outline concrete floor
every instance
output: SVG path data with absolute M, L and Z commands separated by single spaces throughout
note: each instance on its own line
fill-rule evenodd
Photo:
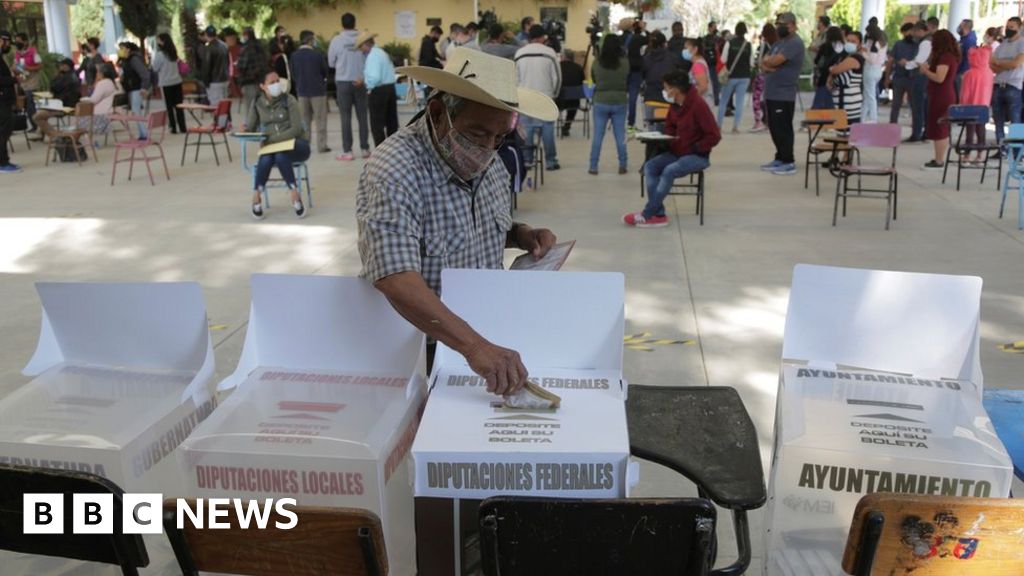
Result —
M 1022 387 L 1024 355 L 1000 351 L 998 345 L 1024 339 L 1024 232 L 1017 230 L 1015 199 L 1010 199 L 1007 218 L 997 219 L 999 196 L 992 178 L 981 188 L 973 172 L 959 192 L 940 184 L 941 174 L 919 170 L 932 151 L 928 144 L 900 147 L 900 217 L 889 232 L 883 231 L 884 207 L 876 201 L 850 201 L 849 216 L 831 227 L 833 179 L 823 174 L 822 197 L 803 187 L 802 176 L 775 177 L 757 169 L 773 157 L 769 134 L 725 134 L 708 171 L 706 223 L 699 227 L 692 198 L 672 198 L 667 204 L 672 220 L 668 228 L 641 231 L 620 225 L 621 214 L 642 208 L 637 169 L 642 161 L 642 146 L 629 142 L 630 174 L 617 176 L 613 142 L 606 138 L 600 176 L 586 174 L 589 143 L 577 131 L 571 138 L 557 141 L 562 171 L 547 173 L 545 187 L 521 194 L 517 219 L 554 230 L 560 238 L 578 240 L 565 269 L 577 271 L 622 271 L 627 277 L 627 333 L 648 332 L 659 338 L 694 339 L 696 344 L 660 346 L 653 351 L 625 350 L 625 374 L 631 383 L 674 385 L 723 385 L 737 387 L 760 433 L 763 465 L 769 461 L 784 317 L 793 265 L 806 263 L 981 276 L 985 280 L 982 301 L 982 361 L 987 387 Z M 143 177 L 109 186 L 112 150 L 100 150 L 100 163 L 43 165 L 43 152 L 16 137 L 14 159 L 25 171 L 0 180 L 0 323 L 5 345 L 0 348 L 0 398 L 28 380 L 19 373 L 34 349 L 39 327 L 39 304 L 32 285 L 37 281 L 198 281 L 203 286 L 213 331 L 219 378 L 232 372 L 242 345 L 249 304 L 248 276 L 255 272 L 355 275 L 360 271 L 353 212 L 361 161 L 339 163 L 330 155 L 316 155 L 310 160 L 315 206 L 302 222 L 289 212 L 283 191 L 274 191 L 268 219 L 255 223 L 247 213 L 249 189 L 237 159 L 217 168 L 207 150 L 199 163 L 179 167 L 182 136 L 167 137 L 171 181 L 159 176 L 155 188 Z M 638 496 L 694 495 L 692 484 L 655 465 L 644 465 Z M 728 560 L 735 552 L 727 515 L 722 514 L 720 561 Z M 756 574 L 762 558 L 763 514 L 752 514 Z M 337 115 L 332 115 L 331 147 L 340 148 Z M 807 138 L 798 134 L 798 155 Z

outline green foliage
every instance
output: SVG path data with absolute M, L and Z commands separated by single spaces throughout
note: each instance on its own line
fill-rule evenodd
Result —
M 160 22 L 160 14 L 157 3 L 150 0 L 113 0 L 120 9 L 120 17 L 127 30 L 140 39 L 150 37 L 156 33 Z
M 260 28 L 272 28 L 274 21 L 274 14 L 278 12 L 289 12 L 301 14 L 307 14 L 309 9 L 318 7 L 335 8 L 347 5 L 359 5 L 363 0 L 219 0 L 206 2 L 209 15 L 217 20 L 233 20 L 237 22 L 244 22 L 257 28 L 257 24 L 261 24 Z
M 862 4 L 861 0 L 837 0 L 828 13 L 835 26 L 846 24 L 858 30 L 860 26 Z M 884 20 L 884 29 L 890 44 L 900 39 L 899 28 L 905 17 L 913 12 L 913 6 L 899 4 L 895 2 L 887 2 Z
M 81 41 L 89 37 L 103 38 L 104 18 L 102 0 L 79 0 L 77 3 L 71 6 L 72 11 L 71 24 L 72 34 L 77 40 Z M 73 48 L 77 49 L 77 45 Z
M 412 61 L 412 48 L 409 44 L 396 41 L 393 41 L 381 46 L 381 47 L 391 58 L 396 65 L 401 65 L 406 60 Z

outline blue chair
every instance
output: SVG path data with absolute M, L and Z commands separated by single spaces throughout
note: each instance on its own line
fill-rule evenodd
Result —
M 984 391 L 983 404 L 990 417 L 1000 439 L 1003 443 L 1012 460 L 1015 474 L 1019 479 L 1024 480 L 1024 390 L 994 389 L 989 388 Z
M 1003 217 L 1007 194 L 1011 179 L 1016 180 L 1016 186 L 1018 194 L 1018 229 L 1024 229 L 1024 165 L 1022 165 L 1022 156 L 1024 156 L 1024 124 L 1011 124 L 1006 138 L 1003 142 L 1006 147 L 1009 164 L 1002 188 L 1002 195 L 999 212 L 999 218 Z
M 304 190 L 307 198 L 306 204 L 309 208 L 313 208 L 313 202 L 311 196 L 311 186 L 308 168 L 306 162 L 292 163 L 300 198 Z M 269 208 L 269 188 L 287 188 L 287 185 L 282 178 L 275 178 L 271 177 L 268 181 L 262 192 L 264 208 Z M 253 170 L 254 185 L 255 187 L 255 170 Z
M 951 125 L 951 131 L 953 126 L 959 126 L 958 134 L 954 144 L 948 148 L 944 165 L 942 183 L 945 184 L 947 174 L 950 164 L 955 164 L 957 168 L 957 179 L 956 190 L 960 191 L 961 173 L 964 169 L 982 170 L 980 184 L 984 184 L 985 177 L 990 159 L 994 159 L 998 162 L 996 183 L 997 187 L 1002 179 L 1002 158 L 999 144 L 994 142 L 966 144 L 964 140 L 965 133 L 979 125 L 984 127 L 989 119 L 989 106 L 973 105 L 958 105 L 950 107 L 944 120 Z M 973 164 L 967 164 L 961 159 L 963 155 L 982 152 L 986 155 L 980 166 Z M 955 158 L 950 158 L 955 153 Z

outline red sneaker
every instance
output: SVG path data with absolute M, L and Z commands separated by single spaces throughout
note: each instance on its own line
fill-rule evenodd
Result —
M 653 216 L 649 218 L 645 218 L 641 212 L 635 213 L 628 213 L 624 215 L 622 219 L 625 224 L 641 228 L 647 228 L 664 227 L 668 225 L 669 221 L 668 216 Z

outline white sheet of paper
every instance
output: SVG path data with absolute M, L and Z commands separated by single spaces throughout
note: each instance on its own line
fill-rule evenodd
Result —
M 671 140 L 676 137 L 669 135 L 654 131 L 650 131 L 646 132 L 639 132 L 634 135 L 639 140 Z
M 551 248 L 547 254 L 539 260 L 534 260 L 533 256 L 528 252 L 523 254 L 516 258 L 510 268 L 511 270 L 556 271 L 562 267 L 575 244 L 575 240 L 557 244 Z

